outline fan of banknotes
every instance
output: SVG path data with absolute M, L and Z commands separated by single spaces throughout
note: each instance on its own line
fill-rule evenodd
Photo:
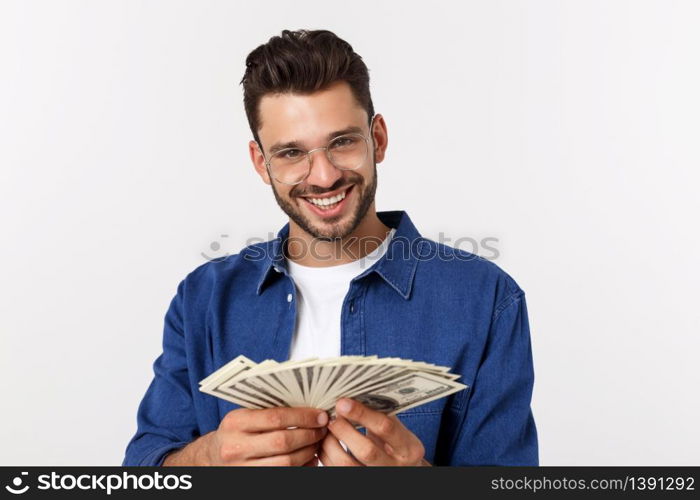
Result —
M 324 359 L 312 358 L 299 361 L 277 362 L 271 359 L 258 363 L 240 355 L 201 381 L 199 391 L 216 396 L 246 408 L 258 409 L 274 407 L 312 407 L 326 410 L 333 417 L 336 401 L 341 398 L 352 398 L 375 410 L 392 415 L 449 395 L 469 387 L 455 381 L 461 375 L 449 373 L 450 368 L 417 361 L 395 358 L 379 358 L 375 356 L 344 356 Z

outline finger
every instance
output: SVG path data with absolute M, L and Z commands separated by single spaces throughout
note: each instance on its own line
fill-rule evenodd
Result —
M 356 459 L 363 464 L 368 465 L 392 465 L 391 460 L 382 448 L 377 446 L 374 442 L 355 429 L 345 418 L 338 416 L 335 420 L 331 421 L 328 426 L 329 431 L 339 440 L 343 441 Z
M 389 443 L 383 441 L 378 437 L 374 435 L 371 431 L 367 431 L 367 437 L 384 449 L 388 456 L 396 460 L 399 465 L 416 465 L 421 464 L 425 453 L 425 449 L 419 438 L 410 431 L 404 427 L 405 431 L 405 445 L 397 446 L 395 450 Z M 396 418 L 395 415 L 389 418 Z
M 364 465 L 356 461 L 351 462 L 347 463 L 334 463 L 324 451 L 319 454 L 319 462 L 323 464 L 323 466 L 332 467 L 344 466 L 359 467 L 363 467 Z
M 308 462 L 302 465 L 305 467 L 317 467 L 319 464 L 319 459 L 317 455 L 316 455 Z
M 316 429 L 308 429 L 302 428 L 278 430 L 256 434 L 250 437 L 249 444 L 248 457 L 262 457 L 287 454 L 294 451 L 319 442 L 327 433 L 327 427 Z
M 384 413 L 369 408 L 357 401 L 346 398 L 342 398 L 336 404 L 336 413 L 350 420 L 361 424 L 370 432 L 384 442 L 389 444 L 394 451 L 399 455 L 406 454 L 413 440 L 408 437 L 407 430 L 401 422 L 396 416 L 388 416 Z
M 247 432 L 262 432 L 280 429 L 286 429 L 290 427 L 311 428 L 315 428 L 324 427 L 328 421 L 328 416 L 326 412 L 322 410 L 314 408 L 298 407 L 293 408 L 285 407 L 277 407 L 279 408 L 258 409 L 252 410 L 248 408 L 236 415 L 236 419 L 234 423 L 237 429 Z
M 343 449 L 337 438 L 331 434 L 328 434 L 322 442 L 319 458 L 324 465 L 335 466 L 363 466 Z
M 314 444 L 287 454 L 278 455 L 252 459 L 245 463 L 245 465 L 256 466 L 302 466 L 314 458 L 317 451 L 317 446 Z
M 365 435 L 376 444 L 379 446 L 385 446 L 385 442 L 371 432 L 372 431 L 367 430 Z

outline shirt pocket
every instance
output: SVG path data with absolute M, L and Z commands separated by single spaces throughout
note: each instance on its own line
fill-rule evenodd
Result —
M 433 401 L 420 405 L 410 408 L 397 414 L 397 416 L 406 415 L 438 414 L 442 414 L 442 413 L 448 405 L 448 398 L 440 398 Z
M 409 415 L 432 414 L 441 414 L 448 409 L 460 411 L 464 403 L 464 399 L 468 390 L 466 389 L 449 395 L 449 396 L 439 398 L 430 402 L 410 408 L 396 415 L 399 416 L 403 414 Z

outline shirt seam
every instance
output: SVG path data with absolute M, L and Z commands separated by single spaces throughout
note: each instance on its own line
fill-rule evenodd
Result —
M 489 333 L 494 325 L 498 320 L 504 310 L 508 308 L 513 304 L 520 300 L 525 294 L 523 290 L 519 289 L 510 295 L 499 304 L 496 307 L 493 314 L 490 328 Z

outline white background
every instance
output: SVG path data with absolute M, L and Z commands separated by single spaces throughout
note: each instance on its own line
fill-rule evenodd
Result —
M 209 254 L 236 253 L 250 237 L 269 238 L 286 222 L 269 189 L 255 174 L 247 154 L 248 129 L 239 84 L 248 52 L 285 28 L 327 28 L 349 41 L 369 66 L 375 108 L 386 117 L 390 139 L 387 159 L 379 165 L 378 210 L 405 209 L 426 237 L 498 237 L 498 263 L 527 293 L 536 375 L 533 403 L 543 465 L 667 465 L 700 463 L 698 252 L 700 137 L 700 4 L 692 1 L 564 1 L 296 2 L 151 1 L 1 1 L 0 6 L 0 381 L 2 397 L 0 463 L 36 465 L 119 464 L 135 428 L 136 409 L 152 376 L 152 363 L 160 352 L 164 314 L 180 280 Z

